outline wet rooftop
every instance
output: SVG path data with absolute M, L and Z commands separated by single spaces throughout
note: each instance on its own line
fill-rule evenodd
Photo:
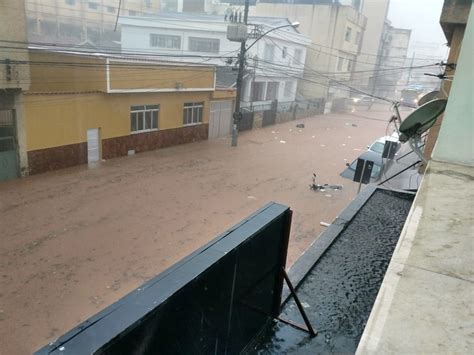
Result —
M 333 224 L 311 247 L 300 259 L 292 269 L 291 275 L 293 280 L 301 278 L 297 292 L 312 324 L 319 332 L 316 337 L 310 338 L 307 333 L 280 322 L 274 322 L 253 346 L 253 351 L 263 354 L 296 353 L 354 353 L 357 347 L 391 258 L 415 195 L 369 187 L 352 202 Z M 303 324 L 302 319 L 294 302 L 291 298 L 284 307 L 282 317 Z

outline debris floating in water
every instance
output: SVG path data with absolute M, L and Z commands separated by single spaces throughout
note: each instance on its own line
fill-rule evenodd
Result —
M 255 196 L 249 195 L 247 198 L 251 200 L 256 200 L 257 198 Z
M 343 189 L 343 185 L 331 185 L 327 184 L 321 185 L 316 182 L 317 175 L 314 173 L 313 172 L 312 182 L 313 183 L 309 185 L 310 189 L 314 191 L 318 191 L 325 192 L 327 188 L 328 189 L 337 190 L 341 190 Z
M 297 124 L 296 127 L 299 128 L 305 128 L 305 125 L 303 124 Z
M 321 147 L 325 147 L 325 145 L 324 144 L 320 144 Z
M 326 227 L 328 227 L 332 224 L 325 222 L 321 221 L 320 224 L 320 225 Z
M 286 141 L 284 140 L 280 140 L 280 143 L 285 144 L 286 144 Z

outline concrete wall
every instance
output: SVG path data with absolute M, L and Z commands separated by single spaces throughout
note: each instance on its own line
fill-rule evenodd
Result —
M 474 124 L 473 120 L 474 114 L 474 98 L 473 94 L 474 84 L 474 73 L 472 65 L 474 58 L 474 13 L 471 11 L 465 32 L 460 53 L 456 72 L 449 97 L 444 119 L 433 154 L 433 159 L 458 163 L 474 166 L 474 144 L 473 140 Z
M 83 55 L 65 54 L 42 51 L 32 51 L 30 55 L 31 60 L 42 64 L 31 66 L 31 73 L 32 81 L 30 92 L 41 93 L 74 92 L 89 92 L 94 91 L 107 92 L 108 89 L 113 90 L 137 90 L 150 91 L 154 90 L 173 91 L 184 90 L 205 90 L 214 91 L 215 71 L 213 67 L 162 65 L 150 62 L 112 59 L 109 60 L 109 72 L 107 73 L 107 60 L 103 57 L 94 57 Z M 110 82 L 109 87 L 106 80 Z
M 449 31 L 445 29 L 446 24 L 441 21 L 441 25 L 445 30 L 445 34 L 450 47 L 450 50 L 448 58 L 448 63 L 457 63 L 459 58 L 460 52 L 464 37 L 467 19 L 467 14 L 459 15 L 464 17 L 462 20 L 458 18 L 458 23 L 449 25 Z M 443 117 L 440 117 L 437 124 L 430 129 L 425 147 L 424 154 L 427 159 L 430 159 L 436 142 L 437 141 Z M 444 15 L 443 11 L 455 12 L 456 9 L 455 2 L 447 0 L 444 5 L 442 15 L 441 13 L 441 18 L 448 19 L 451 15 Z M 446 97 L 450 94 L 452 83 L 451 81 L 443 81 L 441 87 L 441 96 Z M 466 11 L 466 3 L 460 3 L 461 7 L 457 9 L 469 13 L 469 7 Z M 445 72 L 450 75 L 455 75 L 456 70 L 450 69 Z
M 470 9 L 472 5 L 472 0 L 445 0 L 444 2 L 440 20 L 441 27 L 442 27 L 448 41 L 448 45 L 450 45 L 454 30 L 457 26 L 466 24 L 468 19 Z
M 183 127 L 183 105 L 187 102 L 204 102 L 204 112 L 203 123 L 208 123 L 208 117 L 210 93 L 202 92 L 192 93 L 184 92 L 182 93 L 144 93 L 122 94 L 104 94 L 100 93 L 88 94 L 60 95 L 24 95 L 27 138 L 27 147 L 28 151 L 86 142 L 87 129 L 100 127 L 102 139 L 113 138 L 130 135 L 130 107 L 137 105 L 160 105 L 159 120 L 159 130 Z

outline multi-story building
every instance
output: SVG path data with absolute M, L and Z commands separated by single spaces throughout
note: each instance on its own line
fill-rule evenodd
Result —
M 0 50 L 0 181 L 15 178 L 21 174 L 25 174 L 27 165 L 25 125 L 23 98 L 24 91 L 29 89 L 30 83 L 29 60 L 26 41 L 27 41 L 25 10 L 23 1 L 9 0 L 1 0 L 0 5 L 1 20 L 0 24 L 0 42 L 4 49 Z
M 28 20 L 29 40 L 32 42 L 69 44 L 108 48 L 113 47 L 119 47 L 120 35 L 120 29 L 116 29 L 117 15 L 134 16 L 157 13 L 160 9 L 160 0 L 124 0 L 120 2 L 115 0 L 25 0 Z
M 404 73 L 409 73 L 409 70 L 402 71 L 400 70 L 391 70 L 394 68 L 402 68 L 406 65 L 408 47 L 410 42 L 411 30 L 392 27 L 389 20 L 387 20 L 382 34 L 381 47 L 376 63 L 374 74 L 372 77 L 370 91 L 379 96 L 394 98 L 398 98 L 401 90 L 406 86 L 406 82 L 401 82 Z
M 359 12 L 361 2 L 355 1 L 340 2 L 333 0 L 326 1 L 312 0 L 295 0 L 290 3 L 283 2 L 278 0 L 261 0 L 252 10 L 254 14 L 265 16 L 285 17 L 292 21 L 300 22 L 299 30 L 310 38 L 312 42 L 306 56 L 304 80 L 300 82 L 302 95 L 309 98 L 318 97 L 329 98 L 349 95 L 349 90 L 347 86 L 341 85 L 341 82 L 351 79 L 359 52 L 366 25 L 366 17 Z
M 385 32 L 390 0 L 364 0 L 361 5 L 361 12 L 367 19 L 366 28 L 364 32 L 359 53 L 355 67 L 356 72 L 353 76 L 354 81 L 359 89 L 371 91 L 374 86 L 374 81 L 377 80 L 377 70 L 379 66 Z
M 121 17 L 120 22 L 122 29 L 122 51 L 144 50 L 150 53 L 155 52 L 162 56 L 169 56 L 171 60 L 191 63 L 202 62 L 219 66 L 225 66 L 236 67 L 240 43 L 230 41 L 226 38 L 228 22 L 224 21 L 224 17 L 213 15 L 176 13 L 168 14 L 164 13 L 157 16 L 149 17 Z M 264 105 L 275 100 L 286 103 L 295 101 L 298 85 L 298 78 L 302 76 L 306 54 L 306 46 L 310 44 L 310 39 L 290 26 L 290 22 L 285 18 L 250 17 L 248 21 L 258 28 L 260 34 L 273 28 L 286 25 L 287 27 L 271 32 L 256 42 L 247 53 L 247 60 L 248 64 L 243 86 L 243 106 L 256 105 Z M 249 39 L 247 43 L 251 44 L 253 39 Z
M 425 73 L 439 74 L 439 70 L 434 68 L 415 68 L 417 67 L 441 62 L 442 61 L 446 61 L 448 53 L 448 48 L 443 44 L 434 42 L 416 41 L 412 41 L 408 50 L 408 57 L 406 62 L 406 66 L 415 67 L 408 73 L 406 81 L 408 84 L 417 85 L 425 91 L 435 90 L 439 88 L 440 80 L 436 77 L 426 75 Z
M 207 139 L 210 131 L 214 132 L 213 124 L 221 126 L 220 122 L 209 120 L 211 104 L 234 100 L 235 90 L 215 90 L 215 66 L 202 65 L 159 63 L 156 58 L 138 59 L 134 57 L 117 56 L 47 48 L 30 50 L 30 60 L 49 64 L 31 66 L 31 86 L 24 96 L 24 115 L 29 173 L 33 174 L 81 164 L 98 162 L 102 160 L 178 144 Z M 225 120 L 229 130 L 223 133 L 229 135 L 231 116 L 214 115 L 213 120 Z

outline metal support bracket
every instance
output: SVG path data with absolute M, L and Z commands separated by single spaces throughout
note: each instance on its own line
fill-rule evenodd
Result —
M 314 330 L 299 299 L 295 290 L 291 282 L 285 269 L 282 269 L 283 276 L 290 291 L 290 293 L 294 300 L 303 319 L 305 323 L 306 327 L 298 324 L 290 320 L 288 320 L 278 317 L 276 319 L 297 329 L 302 330 L 309 333 L 311 337 L 315 337 L 317 335 L 317 331 Z

